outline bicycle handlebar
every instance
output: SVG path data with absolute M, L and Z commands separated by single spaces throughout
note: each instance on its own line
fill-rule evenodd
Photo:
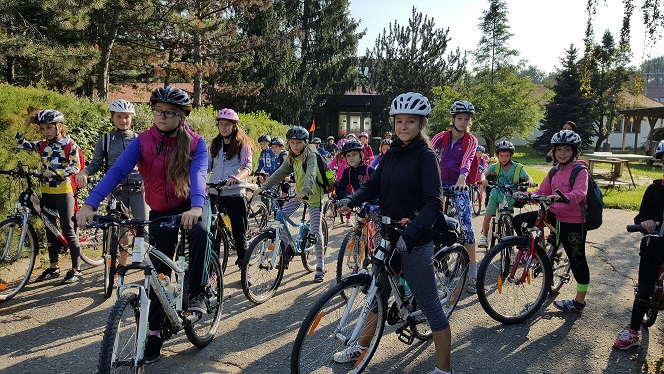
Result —
M 176 215 L 159 217 L 149 220 L 138 219 L 134 218 L 130 219 L 121 219 L 108 215 L 104 216 L 94 215 L 93 223 L 88 226 L 94 228 L 107 228 L 113 225 L 123 226 L 140 227 L 159 223 L 162 228 L 172 229 L 176 229 L 180 227 L 180 221 L 182 217 L 181 213 Z M 198 217 L 198 221 L 202 221 L 202 217 Z M 72 218 L 75 222 L 75 217 Z

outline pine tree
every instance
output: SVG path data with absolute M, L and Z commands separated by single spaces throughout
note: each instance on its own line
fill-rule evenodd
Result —
M 578 50 L 571 44 L 564 58 L 560 59 L 562 67 L 555 76 L 555 82 L 553 89 L 555 94 L 552 100 L 546 104 L 546 113 L 540 129 L 544 132 L 533 142 L 533 147 L 545 153 L 551 148 L 550 141 L 551 137 L 560 130 L 566 121 L 572 121 L 576 123 L 578 132 L 582 139 L 584 148 L 588 147 L 591 143 L 591 138 L 594 134 L 594 124 L 590 117 L 590 109 L 591 103 L 589 99 L 584 97 L 581 91 L 581 81 L 580 68 L 577 54 Z

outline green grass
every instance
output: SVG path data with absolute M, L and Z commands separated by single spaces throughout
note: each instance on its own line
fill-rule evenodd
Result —
M 635 188 L 629 188 L 625 187 L 617 188 L 609 188 L 603 187 L 602 192 L 605 205 L 607 208 L 631 210 L 638 210 L 647 185 L 640 185 Z M 539 184 L 544 178 L 547 173 L 529 166 L 547 166 L 544 155 L 531 148 L 523 146 L 518 146 L 514 155 L 515 160 L 525 165 L 525 171 Z M 663 172 L 659 165 L 649 166 L 642 162 L 636 163 L 630 163 L 630 167 L 635 178 L 638 177 L 646 177 L 653 180 L 662 178 Z M 610 168 L 609 163 L 603 167 Z M 628 171 L 624 170 L 623 178 Z M 602 167 L 601 163 L 596 165 Z

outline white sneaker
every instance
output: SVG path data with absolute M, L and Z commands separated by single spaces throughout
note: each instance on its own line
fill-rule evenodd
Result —
M 488 238 L 486 236 L 482 236 L 479 241 L 478 246 L 480 248 L 487 248 L 488 246 Z
M 433 370 L 428 373 L 429 374 L 437 374 L 446 373 L 448 372 L 445 372 L 440 369 L 437 368 L 439 367 L 435 367 Z M 454 374 L 454 371 L 452 370 L 448 373 L 452 374 Z
M 333 354 L 333 360 L 338 363 L 346 363 L 355 361 L 359 358 L 366 348 L 356 343 L 341 351 Z
M 477 282 L 476 278 L 468 278 L 467 284 L 466 287 L 466 291 L 471 294 L 473 294 L 477 293 L 477 287 L 476 282 Z

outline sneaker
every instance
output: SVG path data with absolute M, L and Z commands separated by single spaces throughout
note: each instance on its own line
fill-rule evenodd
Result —
M 82 272 L 79 270 L 73 271 L 75 270 L 69 270 L 64 277 L 61 282 L 63 284 L 71 284 L 76 283 L 82 280 L 83 276 Z
M 207 313 L 207 310 L 206 297 L 204 293 L 200 293 L 198 296 L 191 298 L 189 302 L 188 309 L 186 309 L 190 312 L 195 312 L 203 314 Z
M 349 227 L 353 227 L 354 225 L 352 221 L 353 220 L 347 219 L 346 222 L 346 226 Z
M 354 361 L 359 358 L 366 348 L 356 343 L 341 351 L 333 354 L 333 361 L 339 363 L 346 363 Z
M 314 277 L 314 282 L 317 283 L 322 283 L 324 280 L 324 276 L 325 272 L 322 268 L 318 267 L 316 269 L 316 273 Z
M 553 305 L 558 309 L 565 312 L 582 312 L 586 305 L 586 303 L 582 304 L 579 303 L 574 299 L 570 300 L 560 300 L 554 301 Z
M 485 236 L 481 236 L 480 241 L 479 239 L 478 247 L 481 248 L 487 248 L 488 246 L 488 238 Z
M 475 278 L 468 278 L 468 281 L 466 287 L 466 291 L 471 294 L 473 294 L 477 293 L 477 284 L 476 286 L 477 279 Z
M 434 367 L 434 369 L 427 374 L 437 374 L 448 373 L 440 369 L 437 368 L 439 367 Z M 452 370 L 450 370 L 449 374 L 454 374 L 454 371 Z
M 161 355 L 160 351 L 163 344 L 164 339 L 160 337 L 153 335 L 148 335 L 147 342 L 145 347 L 144 356 L 145 364 L 150 364 L 155 362 L 159 359 Z
M 640 346 L 640 340 L 639 336 L 633 333 L 631 329 L 625 328 L 619 332 L 619 334 L 616 340 L 613 345 L 614 348 L 623 350 L 628 349 L 634 346 Z
M 46 268 L 48 269 L 44 270 L 42 274 L 35 279 L 35 282 L 39 282 L 59 277 L 60 275 L 60 269 L 58 268 Z

